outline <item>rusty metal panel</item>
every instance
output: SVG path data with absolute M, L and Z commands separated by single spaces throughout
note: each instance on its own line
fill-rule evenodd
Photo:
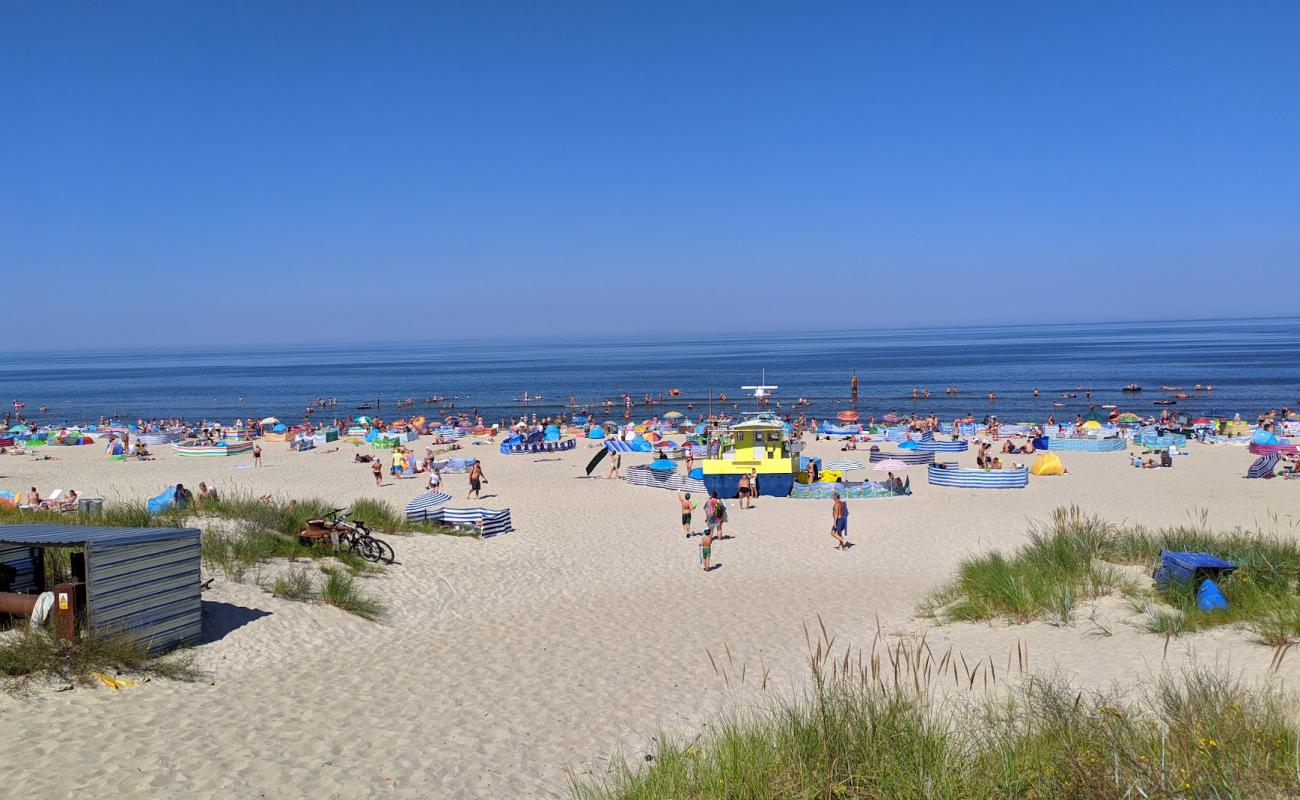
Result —
M 197 529 L 170 529 L 171 538 L 134 541 L 121 537 L 91 540 L 87 545 L 87 624 L 97 633 L 122 632 L 146 643 L 153 652 L 169 649 L 181 643 L 196 643 L 201 636 L 200 535 Z
M 26 592 L 35 590 L 37 583 L 35 573 L 36 563 L 31 545 L 22 544 L 8 544 L 0 543 L 0 564 L 13 568 L 16 574 L 9 590 L 15 592 Z

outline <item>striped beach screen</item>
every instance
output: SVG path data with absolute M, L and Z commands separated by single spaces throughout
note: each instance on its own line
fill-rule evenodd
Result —
M 1028 485 L 1028 470 L 1023 467 L 1016 469 L 990 470 L 958 468 L 954 461 L 940 465 L 931 465 L 928 469 L 928 480 L 931 485 L 959 488 L 990 489 L 1023 488 Z
M 1253 479 L 1264 478 L 1271 477 L 1281 457 L 1277 452 L 1262 454 L 1252 464 L 1248 470 L 1247 477 Z

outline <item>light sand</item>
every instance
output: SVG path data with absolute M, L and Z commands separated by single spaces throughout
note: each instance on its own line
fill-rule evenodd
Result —
M 35 797 L 563 797 L 569 770 L 588 774 L 618 750 L 637 758 L 658 730 L 690 734 L 731 703 L 761 700 L 761 675 L 766 668 L 771 692 L 803 685 L 806 677 L 804 625 L 822 621 L 843 642 L 869 643 L 879 621 L 890 634 L 921 633 L 933 625 L 913 615 L 922 596 L 949 578 L 963 555 L 1022 543 L 1028 521 L 1072 502 L 1108 518 L 1157 526 L 1185 522 L 1204 511 L 1213 527 L 1253 526 L 1294 536 L 1300 520 L 1300 482 L 1242 480 L 1251 456 L 1242 448 L 1196 447 L 1171 470 L 1135 471 L 1124 454 L 1063 454 L 1070 476 L 1032 479 L 1026 490 L 968 491 L 928 487 L 923 468 L 911 468 L 913 497 L 850 501 L 852 551 L 833 550 L 829 501 L 760 498 L 750 512 L 731 507 L 730 538 L 714 551 L 721 569 L 705 576 L 696 564 L 696 541 L 682 537 L 673 493 L 581 477 L 593 451 L 584 446 L 564 454 L 504 456 L 486 444 L 465 449 L 483 460 L 488 480 L 482 505 L 511 508 L 517 532 L 489 541 L 426 536 L 391 538 L 401 563 L 363 584 L 393 609 L 385 625 L 370 624 L 333 609 L 278 600 L 255 586 L 218 578 L 204 595 L 209 641 L 197 650 L 213 684 L 155 682 L 117 693 L 97 688 L 0 700 L 0 756 L 6 784 Z M 263 469 L 233 469 L 251 459 L 185 459 L 156 446 L 156 462 L 110 462 L 98 446 L 47 449 L 58 461 L 0 456 L 0 488 L 76 488 L 93 496 L 143 498 L 174 482 L 214 481 L 220 490 L 298 496 L 379 497 L 401 506 L 423 489 L 423 480 L 393 480 L 376 490 L 367 465 L 352 464 L 352 444 L 331 455 L 266 444 Z M 1163 638 L 1137 630 L 1121 603 L 1102 603 L 1114 635 L 1093 636 L 1085 613 L 1074 627 L 962 625 L 929 630 L 929 641 L 1002 663 L 1020 641 L 1028 645 L 1034 670 L 1060 670 L 1089 687 L 1136 680 L 1187 661 L 1225 663 L 1252 679 L 1264 676 L 1273 653 L 1239 629 L 1186 637 L 1165 650 Z M 465 476 L 450 475 L 445 486 L 464 507 Z M 809 442 L 809 450 L 830 459 L 840 456 L 837 445 Z M 717 675 L 706 651 L 728 672 L 729 684 Z

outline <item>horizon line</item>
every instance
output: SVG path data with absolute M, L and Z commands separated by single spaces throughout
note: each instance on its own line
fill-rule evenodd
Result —
M 197 344 L 162 347 L 119 346 L 46 349 L 26 349 L 30 355 L 99 354 L 145 354 L 178 352 L 294 348 L 317 349 L 360 347 L 372 347 L 383 344 L 401 347 L 427 345 L 434 341 L 452 344 L 571 343 L 595 341 L 632 343 L 654 338 L 652 334 L 636 334 L 616 336 L 601 336 L 573 334 L 544 337 L 484 337 L 442 338 L 435 340 L 408 338 L 340 341 L 326 343 L 307 341 L 289 341 L 261 344 Z M 1263 316 L 1185 317 L 1156 319 L 1009 323 L 992 325 L 980 324 L 929 325 L 906 327 L 890 326 L 890 333 L 938 331 L 986 330 L 1039 328 L 1088 327 L 1146 324 L 1271 321 L 1300 320 L 1300 315 L 1267 315 Z M 690 336 L 741 337 L 787 335 L 799 336 L 872 333 L 877 332 L 870 328 L 784 328 L 775 330 L 695 331 L 684 335 Z

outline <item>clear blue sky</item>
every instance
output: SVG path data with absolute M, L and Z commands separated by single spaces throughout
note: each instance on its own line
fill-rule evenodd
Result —
M 1300 2 L 1034 2 L 1015 3 L 311 2 L 8 3 L 0 14 L 0 254 L 7 293 L 0 334 L 9 347 L 41 348 L 582 334 L 721 331 L 1294 314 L 1300 230 Z

